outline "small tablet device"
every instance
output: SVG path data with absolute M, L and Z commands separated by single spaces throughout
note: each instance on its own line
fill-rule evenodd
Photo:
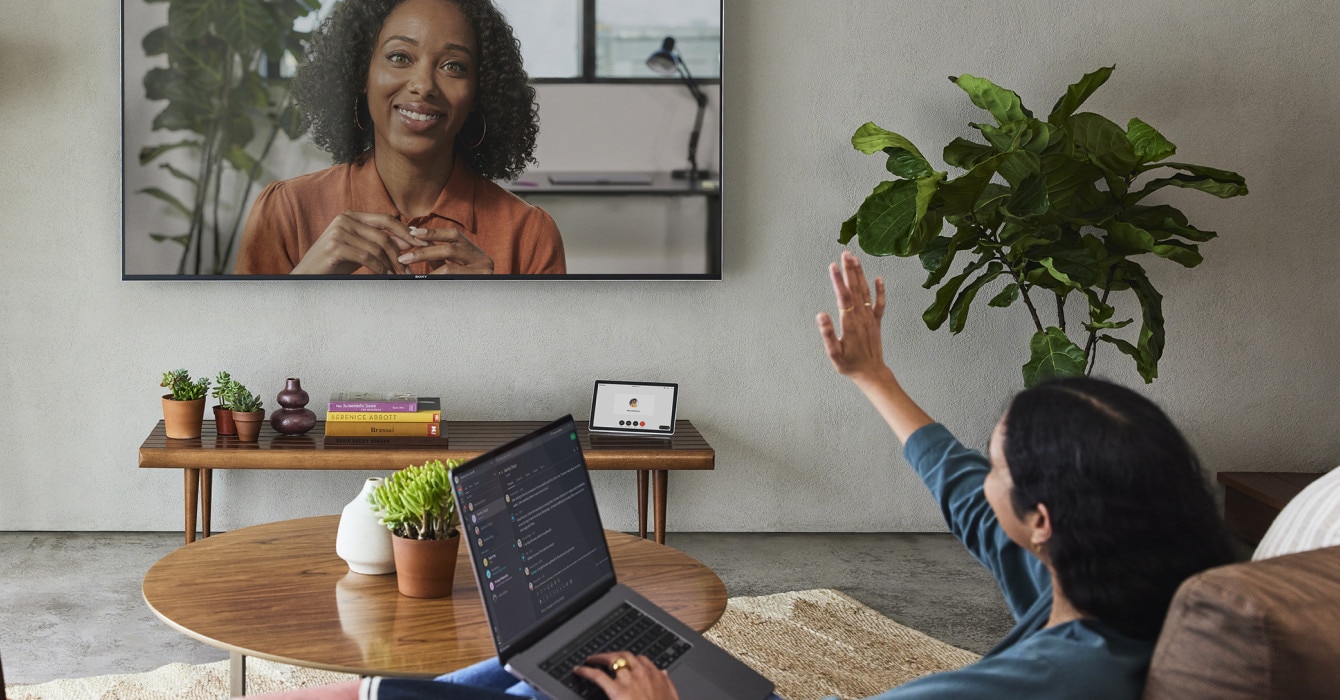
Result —
M 595 384 L 589 426 L 590 433 L 599 433 L 669 437 L 674 435 L 678 384 L 597 380 Z

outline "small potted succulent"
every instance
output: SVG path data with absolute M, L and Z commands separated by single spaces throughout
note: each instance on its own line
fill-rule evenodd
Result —
M 227 371 L 220 371 L 215 379 L 215 386 L 211 393 L 217 403 L 212 408 L 215 418 L 217 434 L 222 436 L 235 435 L 237 431 L 231 413 L 231 398 L 238 384 L 232 379 Z
M 166 434 L 168 438 L 181 439 L 199 438 L 201 434 L 205 401 L 210 385 L 210 378 L 202 377 L 193 381 L 185 368 L 163 373 L 160 386 L 168 388 L 171 392 L 162 396 L 162 402 Z
M 456 505 L 449 478 L 450 471 L 460 464 L 454 460 L 432 460 L 420 466 L 411 466 L 388 477 L 371 493 L 370 500 L 383 525 L 391 530 L 398 589 L 402 595 L 419 598 L 437 598 L 451 596 L 460 541 L 456 515 Z
M 234 389 L 229 397 L 230 413 L 236 428 L 239 442 L 256 442 L 264 417 L 265 412 L 262 406 L 262 400 L 250 392 L 243 384 L 233 382 Z

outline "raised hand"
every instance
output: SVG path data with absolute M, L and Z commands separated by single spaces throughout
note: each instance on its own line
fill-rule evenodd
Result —
M 838 263 L 831 264 L 829 269 L 839 311 L 840 335 L 829 313 L 819 313 L 816 319 L 826 353 L 838 373 L 853 379 L 869 378 L 885 370 L 880 325 L 885 307 L 885 288 L 882 278 L 875 278 L 874 300 L 857 256 L 844 250 L 840 267 Z
M 375 274 L 409 274 L 408 267 L 396 260 L 399 256 L 416 245 L 409 228 L 395 218 L 387 215 L 350 211 L 336 217 L 293 269 L 291 274 L 348 274 L 365 267 Z

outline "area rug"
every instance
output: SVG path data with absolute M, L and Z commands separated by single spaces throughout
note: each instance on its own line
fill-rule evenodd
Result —
M 754 597 L 732 597 L 722 618 L 706 635 L 775 682 L 778 694 L 789 700 L 815 700 L 833 695 L 846 699 L 872 695 L 926 674 L 960 667 L 978 660 L 978 655 L 941 642 L 893 621 L 836 590 L 822 589 Z M 176 663 L 145 673 L 63 680 L 31 685 L 10 685 L 5 690 L 11 700 L 215 700 L 228 697 L 228 661 L 196 665 Z M 248 659 L 248 693 L 257 694 L 330 684 L 355 677 L 345 674 L 290 666 L 259 659 Z

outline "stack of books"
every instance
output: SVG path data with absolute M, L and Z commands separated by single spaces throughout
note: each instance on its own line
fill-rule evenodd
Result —
M 328 404 L 325 426 L 324 445 L 429 446 L 447 446 L 447 436 L 441 421 L 441 403 L 439 397 L 419 397 L 414 395 L 394 393 L 342 392 L 331 395 Z

